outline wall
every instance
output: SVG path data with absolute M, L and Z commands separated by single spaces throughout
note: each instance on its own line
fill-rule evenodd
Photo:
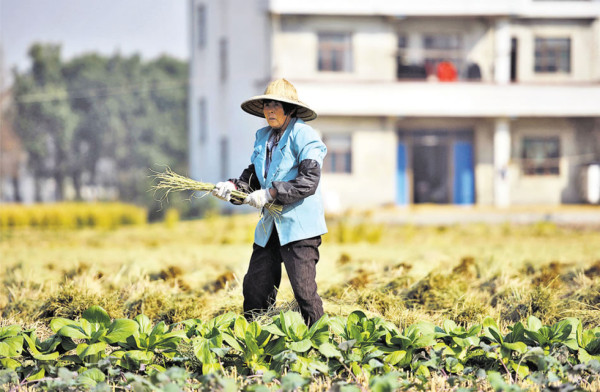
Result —
M 189 109 L 188 113 L 189 119 L 189 133 L 188 138 L 189 148 L 190 174 L 193 178 L 208 181 L 214 180 L 210 173 L 218 172 L 218 159 L 217 150 L 210 148 L 210 143 L 216 143 L 219 133 L 209 132 L 205 143 L 200 143 L 200 121 L 199 100 L 204 97 L 206 107 L 207 119 L 204 120 L 208 130 L 215 130 L 210 122 L 213 118 L 213 110 L 217 107 L 215 101 L 208 99 L 216 93 L 216 89 L 208 76 L 217 74 L 218 70 L 214 54 L 218 49 L 218 39 L 214 39 L 218 34 L 219 9 L 214 1 L 206 0 L 190 0 L 189 7 L 190 35 L 190 51 L 191 55 L 190 68 L 190 74 Z M 199 48 L 197 38 L 199 33 L 198 8 L 201 4 L 206 6 L 206 32 L 207 40 L 204 48 Z
M 553 83 L 558 82 L 581 82 L 597 80 L 596 67 L 593 66 L 597 53 L 597 46 L 593 43 L 598 39 L 594 35 L 593 23 L 583 20 L 552 20 L 548 21 L 540 20 L 517 20 L 511 22 L 511 35 L 518 40 L 517 78 L 519 82 Z M 571 73 L 534 73 L 535 47 L 535 37 L 562 38 L 571 38 Z
M 592 75 L 592 79 L 597 82 L 600 81 L 600 66 L 597 65 L 600 63 L 600 17 L 597 17 L 592 24 L 592 44 L 591 48 L 592 56 L 592 64 L 597 66 L 592 66 L 593 71 Z
M 273 42 L 272 23 L 266 11 L 266 0 L 229 0 L 231 4 L 227 12 L 229 20 L 227 28 L 227 35 L 229 42 L 229 68 L 227 81 L 222 84 L 225 94 L 225 98 L 222 102 L 222 115 L 218 120 L 227 123 L 222 134 L 227 136 L 229 145 L 227 178 L 238 177 L 249 164 L 255 138 L 255 131 L 267 125 L 266 119 L 253 116 L 243 111 L 240 106 L 246 100 L 257 95 L 262 95 L 273 75 L 271 56 Z
M 407 57 L 408 62 L 422 61 L 423 55 L 421 50 L 422 42 L 422 35 L 426 33 L 460 33 L 463 38 L 465 60 L 476 62 L 481 66 L 484 81 L 492 79 L 494 52 L 492 31 L 489 27 L 490 22 L 480 18 L 454 18 L 450 19 L 418 18 L 399 19 L 375 16 L 368 17 L 338 16 L 274 16 L 279 33 L 274 36 L 273 64 L 274 74 L 304 80 L 321 80 L 334 81 L 341 80 L 396 81 L 396 66 L 397 34 L 404 34 L 408 38 L 410 48 Z M 317 71 L 318 51 L 318 43 L 317 32 L 352 32 L 353 71 L 348 73 L 340 72 L 321 72 Z
M 337 81 L 346 79 L 361 80 L 395 81 L 396 64 L 395 64 L 396 36 L 391 27 L 382 17 L 347 17 L 287 16 L 281 18 L 281 33 L 274 36 L 273 57 L 275 75 L 288 77 L 292 79 Z M 352 34 L 353 72 L 318 72 L 318 32 L 348 32 Z
M 515 205 L 532 204 L 542 204 L 557 205 L 563 203 L 576 203 L 579 198 L 575 184 L 576 179 L 575 172 L 574 158 L 578 155 L 575 136 L 575 128 L 573 123 L 567 119 L 531 119 L 519 119 L 511 122 L 511 162 L 509 173 L 511 203 Z M 540 136 L 544 137 L 555 136 L 560 138 L 560 175 L 526 175 L 521 172 L 522 139 L 527 136 Z
M 318 120 L 312 125 L 324 134 L 352 132 L 352 158 L 353 172 L 349 174 L 338 174 L 324 173 L 323 178 L 324 192 L 336 191 L 340 202 L 344 207 L 394 204 L 396 196 L 395 180 L 397 139 L 396 130 L 427 129 L 472 129 L 474 133 L 475 184 L 476 205 L 494 205 L 493 133 L 494 129 L 493 119 L 465 119 L 421 118 L 398 119 L 366 118 L 342 118 L 327 117 Z M 578 179 L 579 165 L 590 158 L 599 159 L 598 119 L 549 119 L 529 118 L 525 119 L 515 119 L 510 122 L 511 132 L 511 162 L 508 175 L 510 183 L 511 203 L 515 205 L 533 204 L 552 205 L 580 202 Z M 535 176 L 523 174 L 521 170 L 521 151 L 523 138 L 529 136 L 556 136 L 560 138 L 560 174 Z
M 312 124 L 322 135 L 337 133 L 352 133 L 352 173 L 348 174 L 340 173 L 323 173 L 322 182 L 324 196 L 326 201 L 333 199 L 334 204 L 338 202 L 345 208 L 354 206 L 362 208 L 385 204 L 393 204 L 395 200 L 395 177 L 397 138 L 392 123 L 386 119 L 380 118 L 341 118 L 321 117 Z
M 476 205 L 494 205 L 494 153 L 493 149 L 494 129 L 494 119 L 491 120 L 482 120 L 478 121 L 475 127 L 475 181 Z
M 192 54 L 190 67 L 189 136 L 190 164 L 190 173 L 192 177 L 207 182 L 215 182 L 240 175 L 243 169 L 248 165 L 256 130 L 266 125 L 264 120 L 247 114 L 241 110 L 240 105 L 243 101 L 253 96 L 262 94 L 271 76 L 271 27 L 264 0 L 191 0 L 190 5 L 190 49 Z M 196 39 L 199 30 L 196 23 L 197 8 L 199 4 L 205 4 L 207 12 L 206 19 L 206 46 L 199 50 Z M 202 96 L 206 100 L 206 115 L 207 139 L 205 143 L 199 142 L 199 101 Z M 220 58 L 220 42 L 224 37 L 227 41 L 227 56 L 225 75 L 223 79 Z M 221 140 L 227 140 L 227 149 L 226 156 L 222 156 Z

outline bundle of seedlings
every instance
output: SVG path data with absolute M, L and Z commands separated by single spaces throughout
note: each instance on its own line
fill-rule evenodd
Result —
M 168 194 L 173 191 L 189 191 L 204 192 L 203 196 L 214 189 L 215 185 L 211 183 L 200 182 L 178 174 L 167 168 L 164 172 L 155 174 L 154 178 L 159 182 L 151 187 L 155 192 L 160 191 L 164 191 L 164 195 L 163 198 L 167 198 Z M 282 213 L 282 206 L 274 203 L 269 203 L 264 206 L 268 212 L 277 217 Z M 231 198 L 236 202 L 243 203 L 248 194 L 238 190 L 231 191 Z

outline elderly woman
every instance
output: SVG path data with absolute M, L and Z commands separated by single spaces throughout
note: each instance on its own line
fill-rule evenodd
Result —
M 281 279 L 281 262 L 285 266 L 295 297 L 303 317 L 308 325 L 314 324 L 323 314 L 322 301 L 317 292 L 316 278 L 316 264 L 320 258 L 318 248 L 321 243 L 321 235 L 327 232 L 319 183 L 322 163 L 327 151 L 325 146 L 315 131 L 304 122 L 316 119 L 317 114 L 305 104 L 299 101 L 296 90 L 292 84 L 284 79 L 278 79 L 269 84 L 264 94 L 245 101 L 241 106 L 246 113 L 265 118 L 269 125 L 257 131 L 250 165 L 244 170 L 239 178 L 217 183 L 212 193 L 221 199 L 231 201 L 231 191 L 238 189 L 249 194 L 243 202 L 263 211 L 262 216 L 256 227 L 253 249 L 248 270 L 243 282 L 244 314 L 249 319 L 256 312 L 264 311 L 274 304 Z M 268 203 L 282 204 L 283 210 L 281 216 L 275 217 L 262 208 Z

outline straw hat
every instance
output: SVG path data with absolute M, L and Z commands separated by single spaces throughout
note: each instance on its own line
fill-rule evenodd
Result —
M 308 121 L 315 119 L 317 116 L 316 112 L 310 108 L 305 104 L 298 100 L 297 92 L 294 86 L 284 78 L 272 81 L 267 87 L 263 95 L 253 97 L 241 104 L 241 108 L 248 113 L 258 117 L 264 118 L 263 107 L 263 100 L 271 100 L 289 103 L 297 106 L 297 110 L 296 115 L 303 120 Z

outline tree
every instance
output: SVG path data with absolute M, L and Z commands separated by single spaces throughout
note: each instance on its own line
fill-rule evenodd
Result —
M 120 200 L 147 204 L 153 202 L 149 192 L 149 169 L 157 164 L 166 165 L 182 171 L 187 165 L 186 123 L 187 119 L 187 63 L 165 56 L 145 63 L 138 55 L 125 57 L 118 54 L 108 57 L 97 54 L 82 55 L 64 63 L 60 61 L 60 48 L 52 45 L 34 45 L 29 53 L 33 61 L 31 71 L 15 75 L 15 99 L 17 103 L 16 127 L 29 154 L 32 168 L 37 178 L 52 175 L 60 184 L 67 175 L 72 178 L 76 196 L 80 198 L 82 185 L 105 186 L 117 186 Z M 115 169 L 109 176 L 105 170 L 99 170 L 100 162 L 110 162 Z
M 73 183 L 77 200 L 81 198 L 81 188 L 86 174 L 89 184 L 97 184 L 96 174 L 99 160 L 104 156 L 108 156 L 110 151 L 105 148 L 103 141 L 110 130 L 111 117 L 107 104 L 108 96 L 111 89 L 111 83 L 107 69 L 107 59 L 96 54 L 89 54 L 75 58 L 63 66 L 63 76 L 68 86 L 71 109 L 78 115 L 80 120 L 75 131 L 73 154 L 78 164 L 72 172 Z
M 29 163 L 36 182 L 36 200 L 41 200 L 39 181 L 47 177 L 53 177 L 56 183 L 56 197 L 59 201 L 63 198 L 64 180 L 75 163 L 69 153 L 78 119 L 71 109 L 68 99 L 68 95 L 61 71 L 60 46 L 34 44 L 28 52 L 33 64 L 30 72 L 21 75 L 15 72 L 14 93 L 16 105 L 15 128 L 29 155 Z

